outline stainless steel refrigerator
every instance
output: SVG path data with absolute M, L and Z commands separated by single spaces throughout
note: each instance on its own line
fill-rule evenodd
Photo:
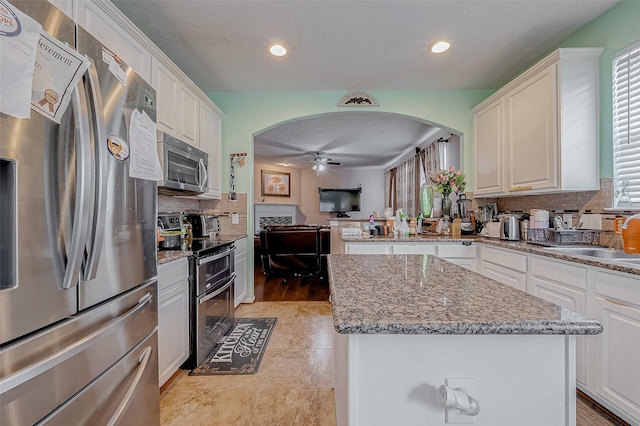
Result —
M 156 181 L 129 177 L 129 159 L 115 155 L 108 148 L 108 140 L 129 140 L 129 122 L 134 109 L 145 113 L 155 122 L 155 90 L 124 63 L 119 64 L 128 76 L 125 88 L 109 69 L 110 51 L 48 2 L 11 0 L 11 4 L 40 23 L 48 34 L 72 46 L 91 60 L 91 65 L 74 91 L 73 99 L 59 125 L 32 110 L 30 119 L 19 119 L 0 114 L 0 425 L 159 424 L 159 399 L 157 358 Z

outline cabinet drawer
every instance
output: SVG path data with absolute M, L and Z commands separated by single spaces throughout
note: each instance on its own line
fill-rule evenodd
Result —
M 188 263 L 188 258 L 181 258 L 158 266 L 158 290 L 160 294 L 167 289 L 178 283 L 188 279 L 189 274 Z
M 489 262 L 522 272 L 526 272 L 527 268 L 527 255 L 520 254 L 504 250 L 487 247 L 482 247 L 482 259 Z
M 623 301 L 627 305 L 634 305 L 640 308 L 640 277 L 631 275 L 628 276 L 605 272 L 597 271 L 595 280 L 596 284 L 596 293 L 604 296 L 604 300 L 610 297 Z
M 438 257 L 447 258 L 476 258 L 476 245 L 471 245 L 467 246 L 460 244 L 452 244 L 450 245 L 438 245 L 437 254 Z
M 493 279 L 501 283 L 512 287 L 522 291 L 526 291 L 526 272 L 517 271 L 489 262 L 485 259 L 483 259 L 480 273 L 485 276 Z
M 366 243 L 360 244 L 347 243 L 345 246 L 345 254 L 391 254 L 391 246 L 388 244 L 384 244 Z
M 436 255 L 436 245 L 426 243 L 424 244 L 393 244 L 392 249 L 393 254 L 429 254 Z
M 556 282 L 564 285 L 586 290 L 587 284 L 587 272 L 586 268 L 559 261 L 553 261 L 532 257 L 530 265 L 531 275 L 542 278 L 546 281 Z

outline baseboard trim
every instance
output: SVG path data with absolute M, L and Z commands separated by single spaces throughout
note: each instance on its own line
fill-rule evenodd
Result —
M 615 414 L 585 393 L 579 389 L 576 390 L 577 395 L 583 398 L 597 410 L 608 416 L 610 420 L 620 426 L 631 426 L 630 424 L 623 420 Z

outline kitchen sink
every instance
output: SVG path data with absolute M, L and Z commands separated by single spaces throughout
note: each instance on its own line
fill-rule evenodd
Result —
M 640 265 L 640 254 L 627 253 L 621 250 L 606 248 L 576 247 L 550 247 L 545 250 L 553 251 L 570 255 L 586 256 L 612 260 L 629 261 L 629 263 L 636 263 Z
M 624 263 L 629 264 L 640 267 L 640 258 L 626 258 L 624 259 L 614 259 L 619 263 Z

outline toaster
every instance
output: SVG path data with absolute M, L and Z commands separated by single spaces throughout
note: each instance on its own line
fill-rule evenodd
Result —
M 487 222 L 484 226 L 480 234 L 482 236 L 490 238 L 500 238 L 501 236 L 502 222 Z

